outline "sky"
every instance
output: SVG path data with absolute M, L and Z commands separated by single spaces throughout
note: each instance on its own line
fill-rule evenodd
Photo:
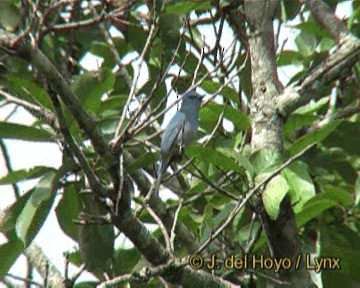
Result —
M 10 156 L 14 170 L 25 169 L 29 169 L 35 166 L 47 166 L 58 168 L 61 166 L 61 152 L 57 144 L 41 143 L 33 143 L 24 141 L 12 140 L 5 140 Z M 54 210 L 61 196 L 62 195 L 58 195 L 54 206 L 41 230 L 36 237 L 34 241 L 43 249 L 45 253 L 61 272 L 64 273 L 64 252 L 74 251 L 77 246 L 77 244 L 64 234 L 59 227 Z M 294 40 L 298 32 L 289 25 L 281 29 L 280 37 L 279 41 L 280 45 L 286 40 L 285 49 L 294 49 Z M 0 185 L 0 211 L 15 202 L 14 194 L 10 185 Z M 21 107 L 10 117 L 9 121 L 15 123 L 30 125 L 34 122 L 34 118 Z M 297 71 L 296 67 L 290 66 L 286 66 L 279 69 L 279 77 L 283 84 L 286 84 Z M 96 70 L 102 60 L 89 54 L 82 60 L 81 64 L 85 69 L 92 70 Z M 25 256 L 20 256 L 11 269 L 10 273 L 24 277 L 26 269 Z M 340 4 L 336 12 L 339 18 L 347 17 L 351 12 L 351 1 Z M 225 47 L 234 40 L 229 27 L 225 27 L 221 40 L 222 47 Z M 212 27 L 208 27 L 202 26 L 201 31 L 206 37 L 207 43 L 213 46 L 215 42 Z M 38 181 L 37 179 L 19 183 L 20 191 L 26 191 L 33 187 Z M 5 120 L 13 108 L 13 105 L 9 105 L 0 108 L 0 121 Z M 0 178 L 7 174 L 3 157 L 0 154 Z M 147 70 L 143 67 L 139 81 L 140 86 L 146 81 Z M 95 279 L 88 273 L 83 273 L 80 279 Z M 166 115 L 165 122 L 169 120 L 175 111 L 176 107 Z M 6 242 L 6 238 L 0 233 L 0 245 Z M 78 270 L 70 264 L 70 274 Z M 119 239 L 116 243 L 116 246 L 120 246 L 123 239 Z M 35 280 L 41 281 L 39 276 L 35 274 Z M 296 25 L 296 20 L 290 24 Z M 0 283 L 0 288 L 6 287 Z M 125 61 L 130 61 L 132 56 Z M 136 60 L 133 65 L 137 66 Z

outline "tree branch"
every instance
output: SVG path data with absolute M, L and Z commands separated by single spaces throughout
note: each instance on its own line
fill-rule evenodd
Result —
M 78 161 L 88 180 L 93 193 L 100 197 L 106 197 L 106 190 L 104 186 L 100 182 L 98 178 L 90 166 L 85 156 L 75 141 L 70 132 L 61 108 L 61 105 L 56 95 L 50 92 L 50 97 L 53 104 L 54 108 L 59 124 L 59 128 L 61 132 L 65 139 L 66 143 L 69 147 L 71 152 L 75 157 Z
M 189 253 L 192 253 L 198 249 L 199 245 L 192 233 L 188 229 L 180 220 L 176 226 L 175 232 L 177 236 L 175 239 L 185 246 Z M 174 221 L 174 214 L 169 211 L 167 211 L 164 204 L 159 197 L 153 196 L 148 203 L 160 218 L 164 224 L 168 232 L 170 232 Z M 135 181 L 138 186 L 140 191 L 149 191 L 151 184 L 146 176 L 140 171 L 136 170 L 131 173 L 131 176 Z M 130 163 L 134 161 L 133 156 L 129 153 L 124 151 L 124 155 L 126 162 Z
M 344 38 L 349 35 L 349 33 L 344 23 L 335 15 L 331 9 L 326 3 L 321 0 L 306 0 L 305 3 L 309 8 L 311 12 L 319 23 L 328 31 L 333 38 L 339 42 Z
M 15 97 L 8 93 L 2 90 L 0 90 L 0 96 L 4 98 L 8 103 L 12 103 L 20 106 L 27 110 L 31 113 L 37 116 L 40 118 L 44 117 L 47 124 L 52 125 L 55 119 L 53 113 L 47 109 L 43 107 L 38 106 L 25 100 Z
M 48 286 L 46 287 L 52 287 L 56 288 L 58 287 L 62 287 L 63 280 L 60 273 L 57 269 L 46 256 L 40 247 L 33 243 L 25 250 L 25 254 L 34 267 L 44 280 L 46 277 Z
M 360 41 L 352 39 L 350 36 L 344 39 L 339 49 L 315 69 L 305 78 L 299 81 L 295 84 L 286 88 L 277 100 L 277 109 L 280 114 L 285 117 L 301 106 L 307 103 L 316 95 L 315 91 L 325 85 L 330 83 L 339 77 L 343 73 L 355 65 L 360 60 Z
M 170 254 L 158 241 L 153 235 L 151 235 L 144 225 L 128 210 L 125 213 L 113 218 L 113 222 L 117 227 L 121 231 L 128 237 L 150 263 L 155 266 L 163 265 L 172 261 L 172 258 Z M 172 269 L 163 275 L 164 279 L 172 283 L 184 285 L 182 286 L 186 287 L 237 287 L 231 283 L 202 270 L 194 270 L 188 267 L 174 267 Z
M 223 223 L 222 223 L 214 230 L 210 233 L 210 237 L 204 242 L 196 252 L 197 253 L 201 253 L 213 240 L 217 238 L 220 234 L 232 221 L 235 217 L 250 199 L 262 186 L 267 184 L 270 180 L 278 174 L 295 160 L 305 153 L 307 151 L 315 145 L 311 144 L 303 150 L 286 161 L 280 166 L 268 175 L 256 185 L 256 186 L 246 193 L 246 195 L 239 200 L 237 204 L 229 214 Z
M 249 25 L 249 46 L 251 61 L 251 78 L 253 93 L 251 100 L 250 112 L 253 120 L 251 145 L 254 150 L 269 148 L 281 153 L 283 149 L 283 118 L 279 116 L 277 109 L 276 100 L 279 94 L 282 89 L 282 85 L 278 79 L 274 43 L 273 19 L 279 6 L 279 1 L 267 0 L 269 1 L 259 1 L 245 0 L 245 11 L 246 19 Z M 301 252 L 301 245 L 298 234 L 295 220 L 295 216 L 288 196 L 282 201 L 278 218 L 274 222 L 269 216 L 266 211 L 263 203 L 261 197 L 254 197 L 253 200 L 263 228 L 267 237 L 268 246 L 272 257 L 278 258 L 287 257 L 294 260 Z M 290 281 L 293 287 L 305 287 L 310 281 L 310 274 L 304 269 L 296 270 L 279 271 L 280 281 Z
M 99 129 L 91 117 L 83 108 L 77 97 L 71 89 L 66 81 L 56 68 L 37 46 L 33 45 L 23 37 L 17 38 L 15 35 L 2 30 L 0 32 L 0 46 L 10 53 L 12 51 L 17 53 L 17 55 L 31 63 L 42 73 L 53 90 L 57 93 L 73 115 L 80 128 L 84 130 L 89 137 L 94 148 L 104 160 L 108 167 L 111 175 L 114 181 L 118 181 L 117 162 L 111 153 L 108 145 Z

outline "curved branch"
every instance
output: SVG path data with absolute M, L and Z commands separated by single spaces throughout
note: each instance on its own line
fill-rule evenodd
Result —
M 311 12 L 319 23 L 329 32 L 331 36 L 339 42 L 345 37 L 349 35 L 349 33 L 344 23 L 333 13 L 331 9 L 326 3 L 321 0 L 306 0 L 305 3 L 309 8 Z
M 112 154 L 106 141 L 101 132 L 91 117 L 83 108 L 80 102 L 64 78 L 56 68 L 37 46 L 31 43 L 23 37 L 18 37 L 1 29 L 0 32 L 0 47 L 9 52 L 16 52 L 17 55 L 34 65 L 44 76 L 51 87 L 60 97 L 70 111 L 81 129 L 83 129 L 88 136 L 97 153 L 102 157 L 107 165 L 115 183 L 118 179 L 117 166 L 117 162 L 115 158 Z
M 126 211 L 125 213 L 113 218 L 113 224 L 128 237 L 150 263 L 155 266 L 164 265 L 171 262 L 173 259 L 169 252 L 162 246 L 154 236 L 150 234 L 146 228 L 130 211 Z M 201 270 L 195 270 L 189 267 L 178 267 L 176 266 L 171 269 L 162 275 L 168 282 L 179 284 L 185 287 L 220 287 L 238 287 L 233 284 L 209 273 Z
M 337 79 L 345 71 L 353 67 L 360 59 L 360 41 L 347 36 L 343 41 L 340 48 L 325 61 L 315 69 L 305 78 L 293 85 L 286 88 L 277 100 L 277 108 L 279 113 L 285 117 L 301 106 L 313 99 L 312 94 L 316 95 L 315 91 L 327 84 Z

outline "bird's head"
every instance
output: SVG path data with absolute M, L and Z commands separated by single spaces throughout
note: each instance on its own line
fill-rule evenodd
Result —
M 187 107 L 194 107 L 198 110 L 200 106 L 202 101 L 203 96 L 200 95 L 193 90 L 191 90 L 183 95 L 182 105 L 182 109 L 187 109 Z

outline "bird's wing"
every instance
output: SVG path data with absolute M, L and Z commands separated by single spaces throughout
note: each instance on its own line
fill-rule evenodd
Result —
M 161 151 L 163 155 L 161 156 L 165 156 L 170 153 L 172 149 L 176 143 L 179 133 L 182 133 L 185 123 L 185 114 L 179 111 L 178 111 L 170 121 L 165 130 L 162 137 L 161 146 Z

